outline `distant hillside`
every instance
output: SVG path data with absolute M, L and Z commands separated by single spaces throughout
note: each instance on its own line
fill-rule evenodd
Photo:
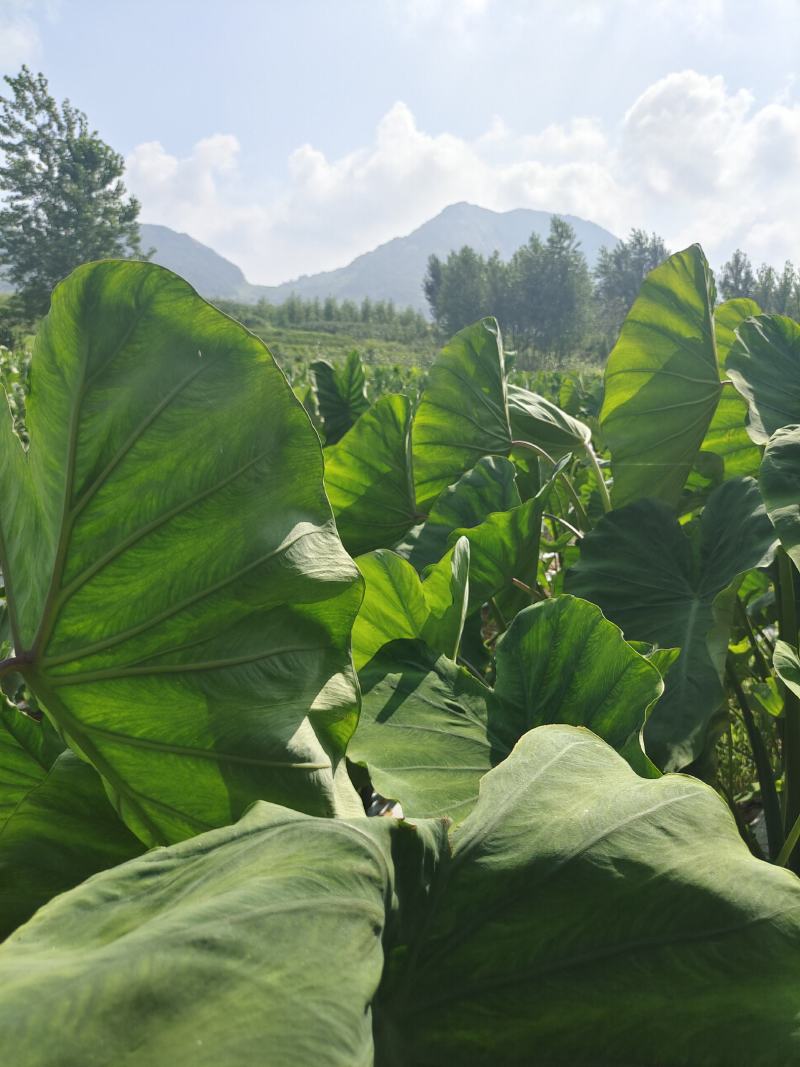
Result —
M 177 232 L 164 225 L 140 224 L 141 246 L 144 251 L 155 249 L 151 261 L 168 268 L 185 278 L 202 296 L 255 301 L 258 297 L 249 291 L 257 287 L 250 286 L 240 268 L 210 248 L 186 234 Z
M 184 277 L 203 295 L 254 303 L 262 297 L 273 303 L 282 303 L 292 292 L 304 298 L 319 298 L 391 300 L 400 308 L 409 306 L 428 314 L 421 286 L 429 255 L 434 253 L 445 258 L 450 251 L 469 245 L 488 256 L 496 249 L 505 260 L 534 233 L 546 238 L 552 213 L 527 209 L 497 212 L 465 203 L 450 206 L 407 236 L 396 238 L 358 257 L 345 267 L 295 279 L 276 286 L 250 285 L 239 267 L 192 237 L 163 225 L 144 224 L 140 226 L 143 250 L 155 249 L 152 261 L 169 268 Z M 593 266 L 601 247 L 616 245 L 618 238 L 594 223 L 566 214 L 564 218 L 573 226 L 589 265 Z
M 528 209 L 497 212 L 466 203 L 459 203 L 450 206 L 405 237 L 396 238 L 356 258 L 346 267 L 300 278 L 272 287 L 257 287 L 260 294 L 275 303 L 283 302 L 292 292 L 304 298 L 334 296 L 340 299 L 392 299 L 398 307 L 410 306 L 428 313 L 421 286 L 429 255 L 436 254 L 442 257 L 466 245 L 487 256 L 497 249 L 502 259 L 508 259 L 534 233 L 546 238 L 553 213 Z M 590 267 L 594 265 L 601 246 L 613 247 L 619 239 L 598 225 L 571 215 L 563 215 L 574 229 Z

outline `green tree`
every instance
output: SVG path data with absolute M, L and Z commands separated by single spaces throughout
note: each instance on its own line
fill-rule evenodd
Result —
M 15 302 L 22 317 L 31 320 L 47 311 L 53 286 L 83 262 L 110 257 L 141 256 L 138 222 L 139 202 L 127 196 L 122 179 L 124 159 L 90 130 L 86 116 L 66 100 L 59 106 L 49 93 L 47 79 L 23 66 L 18 75 L 4 78 L 11 91 L 8 97 L 0 97 L 0 191 L 5 195 L 0 214 L 0 267 L 16 291 Z
M 740 249 L 736 249 L 731 258 L 723 266 L 720 277 L 719 284 L 720 293 L 725 300 L 740 298 L 746 298 L 753 299 L 756 287 L 756 278 L 748 255 Z
M 489 298 L 486 259 L 470 247 L 465 245 L 457 252 L 451 252 L 443 266 L 441 284 L 438 295 L 439 314 L 437 321 L 449 336 L 485 315 L 492 313 Z
M 541 258 L 541 274 L 536 294 L 533 321 L 534 342 L 540 350 L 561 357 L 579 348 L 586 338 L 590 323 L 593 290 L 590 272 L 572 227 L 558 216 L 552 216 L 550 230 Z
M 601 248 L 594 272 L 595 282 L 595 305 L 599 330 L 611 341 L 616 339 L 625 317 L 633 303 L 647 274 L 661 264 L 670 254 L 662 238 L 655 233 L 647 234 L 645 230 L 633 228 L 626 240 L 621 241 L 611 249 Z
M 432 315 L 437 324 L 441 324 L 442 312 L 440 301 L 440 296 L 444 266 L 438 255 L 432 254 L 429 257 L 422 287 Z
M 507 267 L 507 290 L 504 302 L 504 318 L 501 318 L 501 324 L 505 330 L 513 336 L 515 344 L 522 346 L 530 345 L 534 342 L 535 326 L 539 305 L 539 292 L 542 284 L 544 245 L 538 235 L 533 233 L 526 244 L 516 250 Z
M 780 275 L 776 278 L 774 313 L 790 316 L 794 318 L 800 317 L 800 277 L 791 261 L 786 261 Z
M 774 312 L 776 300 L 777 275 L 773 267 L 763 262 L 756 272 L 755 283 L 753 289 L 752 297 L 764 312 L 770 313 Z

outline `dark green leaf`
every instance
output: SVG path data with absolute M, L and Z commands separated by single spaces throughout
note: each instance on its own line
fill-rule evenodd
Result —
M 619 625 L 627 638 L 683 650 L 667 674 L 665 694 L 653 710 L 645 729 L 645 748 L 661 768 L 674 771 L 690 764 L 702 751 L 711 718 L 723 700 L 722 678 L 734 598 L 730 587 L 744 571 L 769 563 L 775 548 L 775 533 L 766 515 L 757 484 L 753 479 L 736 479 L 725 483 L 710 496 L 692 541 L 688 538 L 667 506 L 655 500 L 643 500 L 607 514 L 580 543 L 580 560 L 567 575 L 568 591 L 597 603 L 607 617 Z
M 474 612 L 491 597 L 511 587 L 514 577 L 528 584 L 535 583 L 537 568 L 543 504 L 541 499 L 532 499 L 507 511 L 490 514 L 479 526 L 457 529 L 450 534 L 447 544 L 452 545 L 460 538 L 466 538 L 470 546 L 469 594 L 468 611 Z M 426 581 L 436 581 L 436 572 L 447 568 L 447 557 L 426 570 Z
M 51 898 L 71 888 L 97 872 L 116 865 L 140 854 L 145 847 L 127 828 L 112 809 L 97 771 L 67 750 L 59 756 L 48 770 L 40 773 L 32 763 L 29 788 L 0 828 L 0 938 L 9 934 Z
M 352 632 L 353 660 L 358 671 L 385 643 L 402 638 L 423 638 L 440 653 L 456 656 L 464 621 L 469 587 L 469 544 L 463 540 L 453 545 L 429 579 L 422 581 L 410 563 L 392 551 L 381 549 L 359 557 L 357 563 L 365 582 L 364 598 Z
M 800 657 L 797 650 L 784 641 L 777 640 L 773 657 L 773 664 L 776 672 L 785 685 L 796 695 L 800 697 Z
M 783 546 L 798 568 L 800 568 L 800 426 L 788 426 L 778 429 L 768 443 L 764 453 L 759 478 L 760 487 L 767 511 Z
M 556 459 L 566 451 L 582 450 L 591 440 L 591 432 L 588 426 L 566 413 L 544 397 L 518 386 L 508 385 L 508 407 L 513 439 L 534 443 Z
M 754 860 L 740 839 L 728 810 L 711 789 L 684 775 L 642 781 L 611 749 L 585 730 L 558 725 L 526 733 L 507 760 L 486 776 L 473 814 L 447 834 L 443 822 L 398 823 L 391 819 L 322 820 L 259 803 L 237 824 L 128 862 L 53 900 L 0 948 L 0 1053 L 15 1067 L 131 1063 L 159 1067 L 248 1067 L 257 1063 L 357 1067 L 385 1064 L 475 1067 L 624 1064 L 782 1065 L 796 1062 L 800 1045 L 796 1018 L 800 947 L 800 889 L 793 873 Z
M 335 444 L 369 407 L 366 391 L 366 379 L 361 359 L 356 351 L 351 351 L 341 367 L 335 367 L 325 360 L 317 360 L 309 366 L 315 379 L 318 409 L 322 421 L 327 444 Z
M 18 1067 L 70 1067 L 127 1063 L 150 1067 L 252 1067 L 257 1064 L 333 1067 L 367 1067 L 373 1063 L 371 1004 L 381 978 L 386 907 L 393 888 L 390 842 L 394 837 L 426 838 L 425 828 L 415 833 L 388 819 L 354 820 L 313 819 L 260 802 L 236 825 L 202 835 L 169 849 L 160 849 L 99 876 L 52 902 L 0 949 L 0 1045 L 3 1061 Z
M 392 940 L 377 1008 L 380 1063 L 469 1067 L 643 1065 L 730 1067 L 734 1064 L 790 1065 L 800 1056 L 796 993 L 800 970 L 800 886 L 794 874 L 754 859 L 741 840 L 727 808 L 709 787 L 685 776 L 643 781 L 607 746 L 587 732 L 565 726 L 547 726 L 525 735 L 509 758 L 484 778 L 476 810 L 450 833 L 451 855 L 441 858 L 416 900 L 407 904 L 401 927 Z

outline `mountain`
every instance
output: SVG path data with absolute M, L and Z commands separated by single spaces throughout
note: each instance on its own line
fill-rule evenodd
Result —
M 429 255 L 434 254 L 443 257 L 467 244 L 486 257 L 497 249 L 502 259 L 507 259 L 535 233 L 544 238 L 548 234 L 552 213 L 530 209 L 517 209 L 505 212 L 497 212 L 467 203 L 458 203 L 448 207 L 407 236 L 396 238 L 358 257 L 345 267 L 295 279 L 277 286 L 258 286 L 259 293 L 272 303 L 280 303 L 293 292 L 304 298 L 333 296 L 339 299 L 392 299 L 399 307 L 412 306 L 424 312 L 427 308 L 421 286 Z M 592 222 L 570 215 L 563 215 L 574 229 L 590 267 L 594 265 L 601 247 L 613 247 L 619 238 Z
M 144 252 L 155 249 L 151 261 L 170 269 L 184 278 L 203 296 L 256 301 L 259 295 L 252 295 L 250 290 L 257 287 L 250 286 L 240 268 L 210 248 L 186 234 L 177 232 L 164 225 L 140 224 L 141 246 Z
M 428 313 L 421 286 L 430 253 L 443 257 L 467 244 L 488 257 L 496 249 L 505 260 L 534 233 L 546 238 L 552 213 L 527 209 L 497 212 L 466 203 L 458 203 L 450 206 L 406 236 L 393 239 L 358 257 L 345 267 L 305 276 L 274 286 L 249 284 L 240 268 L 210 248 L 186 234 L 177 232 L 164 225 L 141 224 L 142 249 L 155 249 L 152 261 L 171 269 L 185 278 L 203 295 L 252 302 L 262 298 L 279 304 L 293 293 L 305 298 L 333 296 L 339 299 L 393 300 L 398 307 L 411 306 Z M 593 266 L 601 247 L 616 245 L 618 238 L 594 223 L 566 214 L 565 219 L 573 226 L 589 265 Z
M 168 268 L 185 278 L 202 295 L 209 297 L 219 297 L 256 302 L 259 298 L 258 287 L 249 284 L 240 268 L 210 248 L 186 234 L 177 232 L 164 225 L 139 224 L 142 251 L 155 250 L 151 261 Z M 12 288 L 0 276 L 0 293 L 12 292 Z

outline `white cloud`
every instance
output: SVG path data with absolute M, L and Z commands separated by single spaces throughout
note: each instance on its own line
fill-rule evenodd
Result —
M 511 131 L 498 115 L 483 134 L 472 141 L 446 133 L 434 135 L 420 129 L 409 107 L 399 101 L 379 120 L 372 143 L 333 159 L 311 144 L 300 145 L 289 157 L 286 185 L 270 193 L 246 188 L 237 166 L 241 147 L 235 137 L 218 133 L 198 143 L 187 157 L 178 159 L 157 142 L 137 146 L 128 161 L 128 183 L 143 202 L 143 218 L 183 229 L 239 263 L 252 281 L 270 283 L 341 265 L 379 243 L 409 231 L 452 202 L 466 200 L 499 210 L 527 206 L 583 216 L 623 235 L 633 224 L 661 232 L 675 249 L 699 239 L 717 264 L 739 244 L 755 255 L 779 263 L 800 250 L 800 218 L 796 210 L 796 185 L 800 167 L 800 108 L 787 93 L 759 107 L 746 89 L 730 89 L 722 78 L 686 71 L 668 75 L 646 89 L 612 128 L 587 115 L 535 131 Z
M 394 27 L 402 32 L 417 33 L 429 26 L 437 23 L 449 31 L 461 35 L 467 34 L 489 11 L 491 0 L 390 0 L 389 13 Z
M 235 232 L 240 215 L 247 217 L 258 213 L 258 209 L 251 207 L 237 209 L 236 203 L 238 178 L 237 163 L 240 147 L 237 137 L 229 134 L 214 134 L 196 143 L 191 153 L 185 159 L 170 155 L 159 141 L 141 143 L 126 159 L 126 178 L 128 186 L 142 200 L 142 221 L 163 223 L 206 242 L 223 252 L 227 249 L 233 259 L 247 259 L 247 249 L 239 247 L 231 235 Z
M 758 108 L 747 90 L 730 91 L 722 79 L 687 71 L 667 76 L 648 88 L 628 111 L 623 124 L 620 161 L 631 177 L 632 191 L 638 202 L 638 213 L 667 234 L 675 246 L 699 239 L 717 261 L 739 245 L 755 255 L 778 263 L 800 252 L 800 220 L 796 208 L 796 188 L 800 165 L 800 106 L 785 96 Z
M 35 5 L 27 0 L 2 0 L 0 7 L 0 72 L 15 73 L 22 64 L 34 62 L 40 56 L 41 46 L 39 32 L 33 14 Z

